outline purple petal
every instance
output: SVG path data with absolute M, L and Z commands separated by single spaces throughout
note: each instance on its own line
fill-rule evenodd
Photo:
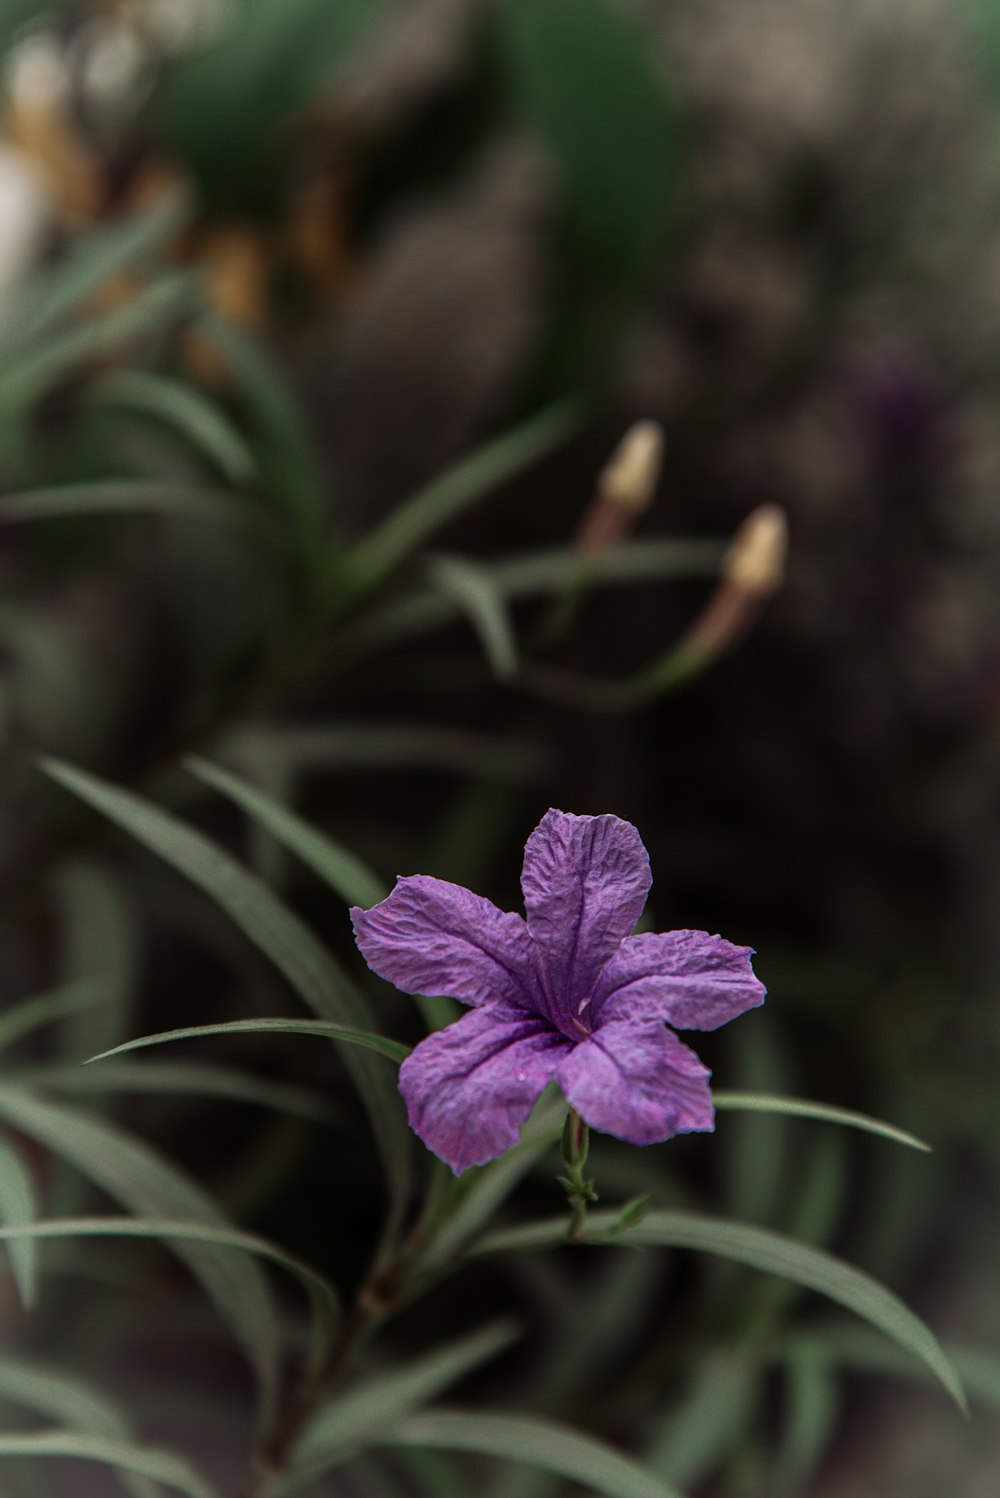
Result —
M 678 1133 L 714 1129 L 714 1111 L 708 1081 L 710 1073 L 697 1056 L 659 1021 L 640 1024 L 624 1021 L 607 1024 L 587 1041 L 576 1046 L 560 1063 L 555 1077 L 569 1102 L 587 1123 L 598 1130 L 641 1146 L 662 1141 Z
M 372 970 L 408 993 L 447 995 L 473 1007 L 496 999 L 521 1008 L 537 1009 L 537 984 L 532 947 L 524 921 L 514 913 L 502 912 L 489 901 L 460 886 L 427 876 L 400 877 L 390 896 L 367 911 L 355 906 L 351 912 L 357 944 Z
M 718 936 L 699 931 L 680 930 L 659 934 L 642 934 L 625 940 L 604 968 L 593 995 L 592 1022 L 596 1028 L 615 1020 L 660 1018 L 679 1029 L 713 1030 L 763 1002 L 766 990 L 751 968 L 752 948 L 736 946 Z
M 456 1174 L 470 1166 L 483 1164 L 499 1156 L 518 1141 L 519 1130 L 571 1043 L 541 1019 L 500 1004 L 491 1004 L 466 1015 L 422 1041 L 400 1067 L 399 1083 L 412 1128 L 432 1151 L 449 1164 Z
M 632 929 L 642 911 L 651 882 L 648 855 L 634 826 L 614 816 L 577 816 L 550 809 L 527 841 L 521 882 L 527 914 L 527 926 L 536 947 L 548 1014 L 571 1039 L 578 1035 L 573 1023 L 581 1002 L 590 997 L 601 968 Z

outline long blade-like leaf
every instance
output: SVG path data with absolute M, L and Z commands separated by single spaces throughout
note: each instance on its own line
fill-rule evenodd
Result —
M 83 979 L 24 1000 L 0 1016 L 0 1051 L 38 1028 L 99 1004 L 102 998 L 101 988 L 97 980 Z
M 233 801 L 311 869 L 347 903 L 367 908 L 383 899 L 388 891 L 382 882 L 350 851 L 315 829 L 294 813 L 245 780 L 200 758 L 192 757 L 185 761 L 185 767 L 199 779 Z
M 473 1452 L 525 1463 L 578 1483 L 609 1498 L 681 1498 L 676 1488 L 595 1438 L 549 1419 L 480 1411 L 470 1412 L 446 1409 L 434 1409 L 411 1415 L 381 1438 L 381 1443 L 436 1447 Z
M 855 1128 L 928 1153 L 931 1147 L 915 1136 L 893 1125 L 859 1112 L 797 1098 L 745 1092 L 713 1090 L 713 1100 L 717 1109 L 740 1111 L 754 1111 L 813 1119 Z
M 214 1491 L 186 1461 L 172 1452 L 86 1432 L 56 1430 L 0 1435 L 0 1459 L 19 1457 L 51 1457 L 84 1459 L 147 1477 L 183 1493 L 189 1498 L 214 1498 Z
M 0 1220 L 7 1225 L 21 1225 L 33 1223 L 36 1217 L 35 1191 L 29 1174 L 16 1149 L 10 1141 L 0 1135 Z M 21 1303 L 26 1310 L 32 1306 L 35 1295 L 37 1266 L 37 1257 L 34 1244 L 28 1239 L 11 1245 L 10 1252 L 11 1266 Z
M 306 1004 L 320 1017 L 351 1028 L 363 1028 L 364 1004 L 336 962 L 305 925 L 262 882 L 203 835 L 138 796 L 60 762 L 45 758 L 40 764 L 51 777 L 130 833 L 207 893 L 275 964 Z M 407 1189 L 410 1140 L 393 1080 L 366 1051 L 354 1046 L 344 1056 L 365 1105 L 384 1164 L 394 1214 L 399 1211 Z
M 0 1091 L 0 1116 L 68 1162 L 115 1200 L 136 1214 L 200 1222 L 225 1231 L 230 1225 L 214 1201 L 177 1168 L 149 1147 L 108 1121 L 42 1098 L 7 1084 Z M 244 1253 L 217 1246 L 188 1245 L 179 1251 L 193 1274 L 199 1280 L 249 1358 L 259 1378 L 264 1410 L 269 1415 L 276 1390 L 280 1343 L 277 1317 L 267 1282 L 258 1266 Z
M 312 1310 L 308 1363 L 310 1373 L 317 1374 L 326 1362 L 332 1339 L 332 1330 L 339 1306 L 335 1292 L 327 1280 L 311 1266 L 262 1237 L 241 1230 L 194 1221 L 147 1217 L 107 1218 L 82 1217 L 41 1221 L 19 1227 L 0 1228 L 0 1241 L 109 1237 L 155 1240 L 224 1251 L 246 1264 L 253 1255 L 281 1267 L 299 1280 L 309 1297 Z
M 356 1451 L 374 1443 L 386 1429 L 434 1397 L 476 1367 L 495 1356 L 515 1339 L 518 1331 L 509 1323 L 496 1323 L 365 1380 L 342 1395 L 332 1398 L 318 1409 L 294 1448 L 287 1487 L 280 1483 L 275 1490 L 275 1496 L 314 1479 Z
M 88 1059 L 87 1063 L 100 1061 L 126 1052 L 177 1040 L 229 1034 L 281 1033 L 311 1035 L 360 1046 L 399 1063 L 406 1059 L 410 1048 L 403 1044 L 370 1032 L 360 1031 L 331 1022 L 277 1018 L 260 1018 L 184 1028 L 137 1038 Z
M 619 1216 L 613 1209 L 589 1214 L 583 1242 L 687 1248 L 715 1254 L 782 1277 L 827 1296 L 873 1324 L 927 1365 L 963 1411 L 967 1413 L 963 1392 L 956 1372 L 930 1329 L 893 1294 L 870 1276 L 822 1250 L 757 1226 L 685 1212 L 651 1211 L 641 1223 L 615 1234 Z M 566 1222 L 562 1219 L 549 1219 L 489 1235 L 475 1246 L 471 1255 L 550 1248 L 566 1242 Z
M 7 495 L 0 498 L 0 526 L 14 523 L 99 515 L 161 513 L 232 525 L 246 524 L 247 510 L 222 490 L 165 480 L 136 478 L 112 478 L 59 485 Z
M 518 662 L 516 640 L 503 595 L 488 568 L 465 559 L 449 556 L 431 558 L 429 569 L 433 581 L 444 595 L 452 600 L 466 616 L 479 638 L 484 653 L 496 677 L 502 680 L 510 679 L 516 672 Z
M 177 432 L 216 469 L 234 484 L 248 483 L 255 476 L 255 461 L 246 443 L 227 418 L 195 388 L 180 381 L 141 370 L 113 370 L 88 383 L 81 398 L 86 407 L 108 407 L 130 411 L 157 421 Z

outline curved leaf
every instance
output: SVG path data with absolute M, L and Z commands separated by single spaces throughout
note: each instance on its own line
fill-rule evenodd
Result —
M 714 1254 L 787 1279 L 829 1297 L 871 1323 L 927 1365 L 962 1410 L 967 1413 L 963 1392 L 956 1372 L 930 1329 L 890 1291 L 863 1272 L 822 1250 L 757 1226 L 685 1212 L 651 1211 L 641 1223 L 614 1234 L 620 1213 L 613 1209 L 589 1213 L 581 1241 L 593 1244 L 610 1243 L 629 1246 L 657 1246 L 693 1249 Z M 567 1220 L 559 1217 L 491 1234 L 472 1249 L 470 1258 L 492 1253 L 550 1248 L 566 1244 Z
M 478 636 L 483 651 L 496 677 L 504 681 L 516 674 L 518 662 L 515 637 L 502 593 L 487 567 L 464 559 L 450 556 L 439 556 L 431 559 L 428 565 L 430 576 L 442 593 L 454 601 L 467 618 Z
M 364 1014 L 363 1002 L 335 960 L 298 917 L 283 904 L 265 884 L 200 833 L 140 797 L 58 761 L 46 758 L 39 762 L 47 774 L 139 840 L 213 898 L 281 972 L 306 1004 L 319 1016 L 349 1028 L 357 1027 Z M 365 1050 L 349 1047 L 344 1060 L 362 1096 L 385 1168 L 393 1214 L 400 1212 L 408 1187 L 407 1159 L 411 1141 L 393 1081 Z
M 311 1035 L 358 1045 L 399 1063 L 410 1053 L 410 1048 L 403 1044 L 370 1032 L 360 1031 L 331 1022 L 275 1018 L 261 1018 L 182 1028 L 134 1039 L 88 1059 L 86 1065 L 130 1051 L 177 1040 L 235 1033 L 282 1033 Z
M 248 483 L 255 475 L 254 459 L 242 437 L 220 410 L 195 388 L 182 382 L 143 370 L 122 369 L 111 371 L 88 383 L 81 397 L 85 405 L 123 408 L 154 419 L 175 430 L 214 467 L 235 484 Z
M 0 1242 L 24 1239 L 58 1239 L 80 1237 L 112 1237 L 160 1240 L 228 1251 L 231 1259 L 237 1256 L 245 1264 L 251 1255 L 264 1259 L 286 1270 L 299 1280 L 309 1297 L 312 1310 L 308 1364 L 310 1374 L 316 1375 L 327 1361 L 332 1339 L 332 1328 L 339 1309 L 339 1302 L 331 1285 L 320 1273 L 300 1259 L 261 1237 L 238 1229 L 214 1226 L 207 1223 L 145 1217 L 111 1218 L 82 1217 L 42 1221 L 19 1227 L 0 1228 Z
M 214 1491 L 186 1461 L 172 1452 L 85 1432 L 56 1430 L 0 1435 L 0 1459 L 18 1457 L 50 1457 L 75 1458 L 96 1462 L 155 1480 L 192 1498 L 214 1498 Z
M 82 979 L 22 1001 L 0 1016 L 0 1051 L 38 1028 L 99 1004 L 103 997 L 97 980 Z
M 713 1100 L 717 1109 L 760 1112 L 806 1118 L 852 1127 L 925 1152 L 930 1152 L 931 1146 L 909 1133 L 895 1126 L 859 1112 L 797 1098 L 763 1094 L 723 1090 L 713 1091 Z
M 228 1232 L 226 1217 L 212 1199 L 170 1162 L 110 1122 L 5 1084 L 0 1090 L 0 1116 L 68 1162 L 114 1199 L 137 1214 L 194 1221 Z M 269 1413 L 276 1393 L 280 1342 L 277 1316 L 265 1278 L 256 1264 L 246 1254 L 227 1247 L 191 1245 L 179 1253 L 212 1300 L 257 1373 L 265 1413 Z
M 609 1498 L 681 1498 L 677 1489 L 601 1441 L 552 1420 L 537 1417 L 444 1409 L 435 1409 L 412 1415 L 379 1439 L 381 1443 L 436 1447 L 466 1451 L 522 1462 L 576 1482 Z
M 480 1329 L 424 1355 L 370 1377 L 319 1407 L 294 1447 L 287 1484 L 279 1482 L 274 1491 L 275 1496 L 313 1480 L 360 1449 L 373 1444 L 393 1424 L 511 1344 L 518 1334 L 512 1323 L 500 1322 Z
M 351 852 L 311 826 L 293 812 L 245 780 L 198 757 L 189 757 L 184 766 L 199 779 L 233 801 L 309 867 L 347 903 L 367 908 L 383 899 L 388 892 L 384 884 Z
M 139 478 L 112 478 L 52 486 L 3 496 L 0 500 L 0 525 L 57 519 L 69 519 L 102 514 L 134 514 L 157 513 L 176 515 L 230 525 L 247 523 L 247 511 L 223 491 L 177 482 Z
M 31 1224 L 35 1219 L 37 1206 L 32 1180 L 15 1147 L 0 1135 L 0 1220 L 9 1225 Z M 33 1243 L 28 1240 L 10 1245 L 11 1267 L 23 1308 L 28 1309 L 34 1304 L 37 1272 L 37 1257 Z

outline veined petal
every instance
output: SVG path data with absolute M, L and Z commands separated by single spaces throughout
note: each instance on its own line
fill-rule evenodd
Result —
M 398 1078 L 411 1126 L 425 1144 L 457 1173 L 470 1166 L 487 1163 L 518 1142 L 519 1130 L 571 1043 L 540 1018 L 500 1004 L 489 1004 L 468 1014 L 422 1041 L 402 1064 Z
M 678 1133 L 713 1130 L 714 1112 L 708 1081 L 710 1073 L 697 1056 L 659 1021 L 641 1023 L 622 1021 L 606 1024 L 588 1040 L 574 1047 L 561 1061 L 555 1077 L 571 1105 L 591 1127 L 640 1146 L 665 1140 Z
M 401 877 L 388 897 L 367 911 L 355 906 L 351 912 L 357 944 L 371 969 L 407 993 L 446 995 L 474 1007 L 495 999 L 520 1008 L 537 1009 L 538 990 L 533 952 L 525 923 L 519 915 L 501 911 L 488 900 L 463 887 L 428 876 Z
M 581 1003 L 590 997 L 601 969 L 632 929 L 642 911 L 651 882 L 648 855 L 634 826 L 613 815 L 578 816 L 550 809 L 526 843 L 521 883 L 527 912 L 527 926 L 536 949 L 547 1012 L 562 1031 L 573 1038 L 577 1033 L 574 1024 Z
M 680 1029 L 713 1030 L 763 1002 L 766 990 L 751 969 L 752 948 L 737 946 L 716 935 L 698 931 L 680 930 L 658 934 L 643 934 L 625 939 L 606 965 L 594 990 L 591 1023 L 597 1028 L 617 1020 L 659 1018 Z

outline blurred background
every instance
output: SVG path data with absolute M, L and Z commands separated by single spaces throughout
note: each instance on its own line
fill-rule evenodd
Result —
M 716 1134 L 637 1153 L 600 1140 L 594 1170 L 612 1198 L 657 1180 L 662 1200 L 731 1213 L 824 1244 L 905 1294 L 954 1351 L 974 1397 L 970 1427 L 883 1345 L 804 1296 L 742 1271 L 682 1262 L 535 1262 L 469 1276 L 459 1297 L 409 1313 L 388 1343 L 408 1350 L 484 1308 L 518 1308 L 534 1341 L 480 1378 L 495 1400 L 566 1416 L 639 1455 L 694 1496 L 985 1498 L 1000 1486 L 1000 1286 L 997 1281 L 1000 820 L 1000 12 L 986 0 L 405 0 L 121 0 L 90 4 L 3 0 L 0 45 L 0 1003 L 98 979 L 107 1002 L 25 1036 L 6 1072 L 117 1120 L 189 1168 L 237 1217 L 351 1281 L 379 1210 L 349 1089 L 324 1049 L 270 1038 L 211 1051 L 275 1082 L 327 1095 L 324 1124 L 147 1080 L 104 1094 L 65 1064 L 151 1029 L 286 1011 L 288 992 L 205 897 L 40 776 L 35 756 L 53 754 L 164 804 L 254 866 L 348 964 L 354 962 L 344 905 L 226 796 L 180 768 L 192 753 L 229 768 L 331 836 L 385 879 L 417 871 L 457 880 L 515 908 L 522 841 L 548 805 L 635 821 L 652 855 L 654 929 L 697 926 L 755 946 L 767 1010 L 703 1047 L 719 1085 L 795 1093 L 879 1114 L 931 1141 L 929 1158 L 799 1122 L 723 1115 Z M 95 1374 L 129 1397 L 143 1430 L 192 1451 L 225 1481 L 241 1450 L 242 1371 L 181 1271 L 153 1249 L 47 1250 L 46 1294 L 34 1319 L 3 1305 L 9 1345 Z M 692 671 L 670 670 L 714 603 L 729 539 L 762 504 L 781 505 L 790 531 L 785 586 L 748 604 Z M 594 554 L 579 539 L 611 450 L 637 419 L 661 423 L 666 445 L 655 494 Z M 387 1462 L 316 1492 L 459 1492 L 468 1470 L 423 1477 Z M 19 1495 L 113 1491 L 110 1477 L 8 1464 Z M 50 1216 L 91 1198 L 38 1140 L 29 1147 Z M 475 1477 L 493 1497 L 577 1491 L 499 1462 Z M 411 1002 L 380 990 L 388 1033 L 416 1038 Z M 528 1208 L 552 1211 L 551 1160 L 522 1187 Z

